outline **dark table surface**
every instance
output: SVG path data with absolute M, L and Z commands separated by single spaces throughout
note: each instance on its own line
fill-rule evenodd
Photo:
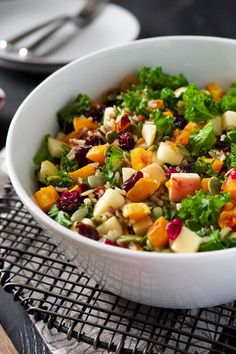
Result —
M 139 19 L 141 26 L 140 38 L 168 35 L 204 35 L 236 38 L 235 16 L 236 14 L 236 0 L 230 0 L 223 2 L 219 0 L 133 0 L 127 1 L 123 0 L 112 1 L 130 10 Z M 0 322 L 20 353 L 29 354 L 37 354 L 50 353 L 25 312 L 18 304 L 13 302 L 11 295 L 7 294 L 0 287 Z M 24 99 L 46 76 L 42 75 L 22 72 L 6 69 L 0 67 L 0 86 L 5 90 L 7 97 L 7 102 L 5 108 L 0 113 L 0 148 L 4 147 L 8 128 L 12 118 L 16 110 Z M 12 0 L 0 0 L 3 2 Z

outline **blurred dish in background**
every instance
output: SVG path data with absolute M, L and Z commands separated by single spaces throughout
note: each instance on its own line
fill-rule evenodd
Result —
M 103 48 L 124 43 L 138 38 L 140 28 L 138 20 L 129 12 L 125 9 L 113 4 L 108 4 L 102 12 L 90 25 L 83 29 L 78 29 L 73 23 L 69 23 L 64 26 L 52 36 L 50 40 L 46 41 L 36 52 L 37 56 L 33 57 L 21 58 L 15 53 L 10 53 L 0 50 L 0 65 L 4 67 L 27 71 L 46 73 L 52 72 L 71 61 L 77 58 Z M 7 38 L 25 30 L 36 24 L 55 17 L 59 15 L 74 15 L 79 9 L 79 5 L 82 6 L 84 2 L 71 0 L 36 0 L 32 2 L 31 0 L 24 0 L 20 1 L 14 1 L 0 4 L 0 39 Z M 28 38 L 26 42 L 20 44 L 27 45 L 39 34 L 34 34 L 33 38 Z

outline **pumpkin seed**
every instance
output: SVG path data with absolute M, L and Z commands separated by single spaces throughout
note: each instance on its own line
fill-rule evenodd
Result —
M 93 176 L 89 176 L 88 179 L 88 183 L 90 187 L 95 188 L 101 186 L 103 186 L 105 183 L 106 182 L 105 179 L 99 176 L 97 176 L 91 175 Z
M 152 210 L 151 215 L 151 216 L 154 221 L 158 218 L 163 215 L 163 211 L 161 207 L 157 206 L 159 207 L 156 207 Z
M 109 144 L 112 144 L 114 141 L 118 136 L 118 134 L 114 131 L 108 131 L 106 134 L 106 139 Z
M 143 242 L 144 238 L 143 236 L 131 235 L 125 235 L 121 236 L 117 241 L 117 244 L 122 245 L 126 245 L 130 243 L 130 242 L 134 242 L 141 243 Z
M 221 184 L 220 180 L 216 177 L 211 177 L 208 183 L 208 187 L 210 194 L 215 195 L 219 194 L 221 190 Z
M 76 221 L 80 221 L 87 216 L 87 215 L 89 211 L 87 206 L 85 205 L 84 204 L 83 208 L 81 208 L 77 210 L 72 214 L 71 219 L 73 222 Z

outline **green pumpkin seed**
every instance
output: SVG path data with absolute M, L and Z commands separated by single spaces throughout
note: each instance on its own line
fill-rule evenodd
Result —
M 120 237 L 117 241 L 118 244 L 121 245 L 126 245 L 130 243 L 130 242 L 134 242 L 141 243 L 143 242 L 144 238 L 143 236 L 131 235 L 124 235 Z
M 81 221 L 82 219 L 86 217 L 89 211 L 87 206 L 85 204 L 84 207 L 77 210 L 72 214 L 71 219 L 73 222 L 77 221 Z
M 153 221 L 154 221 L 158 218 L 163 215 L 163 211 L 161 207 L 157 206 L 159 207 L 156 207 L 152 210 L 151 215 Z
M 215 195 L 219 194 L 221 190 L 221 184 L 220 180 L 216 177 L 211 177 L 208 183 L 208 187 L 210 194 Z
M 114 141 L 118 136 L 118 134 L 114 131 L 109 131 L 108 133 L 107 131 L 106 138 L 107 142 L 110 144 L 112 144 Z
M 87 178 L 89 186 L 92 188 L 96 188 L 97 187 L 102 186 L 106 183 L 105 179 L 99 176 L 96 176 L 92 175 Z

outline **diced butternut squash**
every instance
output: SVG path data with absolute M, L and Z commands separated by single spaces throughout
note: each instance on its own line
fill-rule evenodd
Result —
M 136 221 L 133 225 L 133 229 L 135 234 L 138 235 L 142 236 L 146 235 L 147 232 L 150 227 L 153 223 L 151 218 L 149 217 L 151 216 L 146 216 L 146 217 L 140 220 Z
M 56 202 L 59 198 L 59 195 L 55 188 L 56 187 L 50 186 L 39 188 L 41 189 L 34 193 L 34 197 L 37 203 L 42 210 L 47 213 L 50 209 Z
M 96 145 L 98 146 L 93 146 L 88 152 L 86 156 L 88 159 L 92 161 L 97 162 L 101 165 L 105 164 L 104 163 L 107 149 L 107 145 Z
M 74 130 L 78 132 L 79 131 L 84 128 L 88 128 L 89 130 L 93 130 L 97 129 L 98 125 L 96 121 L 95 123 L 91 118 L 83 118 L 75 116 L 73 120 L 73 122 Z
M 152 162 L 153 156 L 152 158 L 152 153 L 151 151 L 147 151 L 143 148 L 142 147 L 138 147 L 132 150 L 131 151 L 130 158 L 131 156 L 131 164 L 132 168 L 136 170 L 136 171 L 140 170 Z
M 75 130 L 71 132 L 63 137 L 62 141 L 67 144 L 70 144 L 70 140 L 72 139 L 76 139 L 79 138 L 80 134 L 80 131 L 75 131 Z
M 224 182 L 223 182 L 222 186 L 222 190 L 223 192 L 227 192 L 231 194 L 231 197 L 233 201 L 236 201 L 236 180 L 234 180 L 230 177 L 232 176 L 228 176 Z
M 218 101 L 219 101 L 224 94 L 224 93 L 223 89 L 219 86 L 220 85 L 214 82 L 210 83 L 209 83 L 206 88 L 207 88 L 208 92 L 209 90 L 215 100 Z
M 236 226 L 236 208 L 232 209 L 234 210 L 225 211 L 225 210 L 220 213 L 220 215 L 218 223 L 221 228 L 229 227 L 231 228 Z
M 175 142 L 178 144 L 185 145 L 183 146 L 188 145 L 191 133 L 188 131 L 183 130 L 176 138 Z
M 137 221 L 142 219 L 144 218 L 151 213 L 151 211 L 147 204 L 143 203 L 129 203 L 123 206 L 123 215 L 125 218 L 129 218 Z
M 149 229 L 147 235 L 149 241 L 152 247 L 156 250 L 160 250 L 168 246 L 169 242 L 167 233 L 166 228 L 169 221 L 162 216 L 160 217 L 159 217 Z
M 160 184 L 155 181 L 151 178 L 147 177 L 148 178 L 140 178 L 135 184 L 127 193 L 127 198 L 132 202 L 141 202 L 145 200 L 154 194 L 155 191 L 159 188 Z
M 96 169 L 95 167 L 88 164 L 88 165 L 85 166 L 72 172 L 70 172 L 68 173 L 71 178 L 75 181 L 77 182 L 78 180 L 78 178 L 85 178 L 89 176 L 94 175 L 96 171 Z
M 203 178 L 201 181 L 201 185 L 203 192 L 208 193 L 206 192 L 210 192 L 209 191 L 208 185 L 210 178 Z
M 220 172 L 222 168 L 224 163 L 223 162 L 223 161 L 216 159 L 215 159 L 212 165 L 212 170 L 215 172 Z

